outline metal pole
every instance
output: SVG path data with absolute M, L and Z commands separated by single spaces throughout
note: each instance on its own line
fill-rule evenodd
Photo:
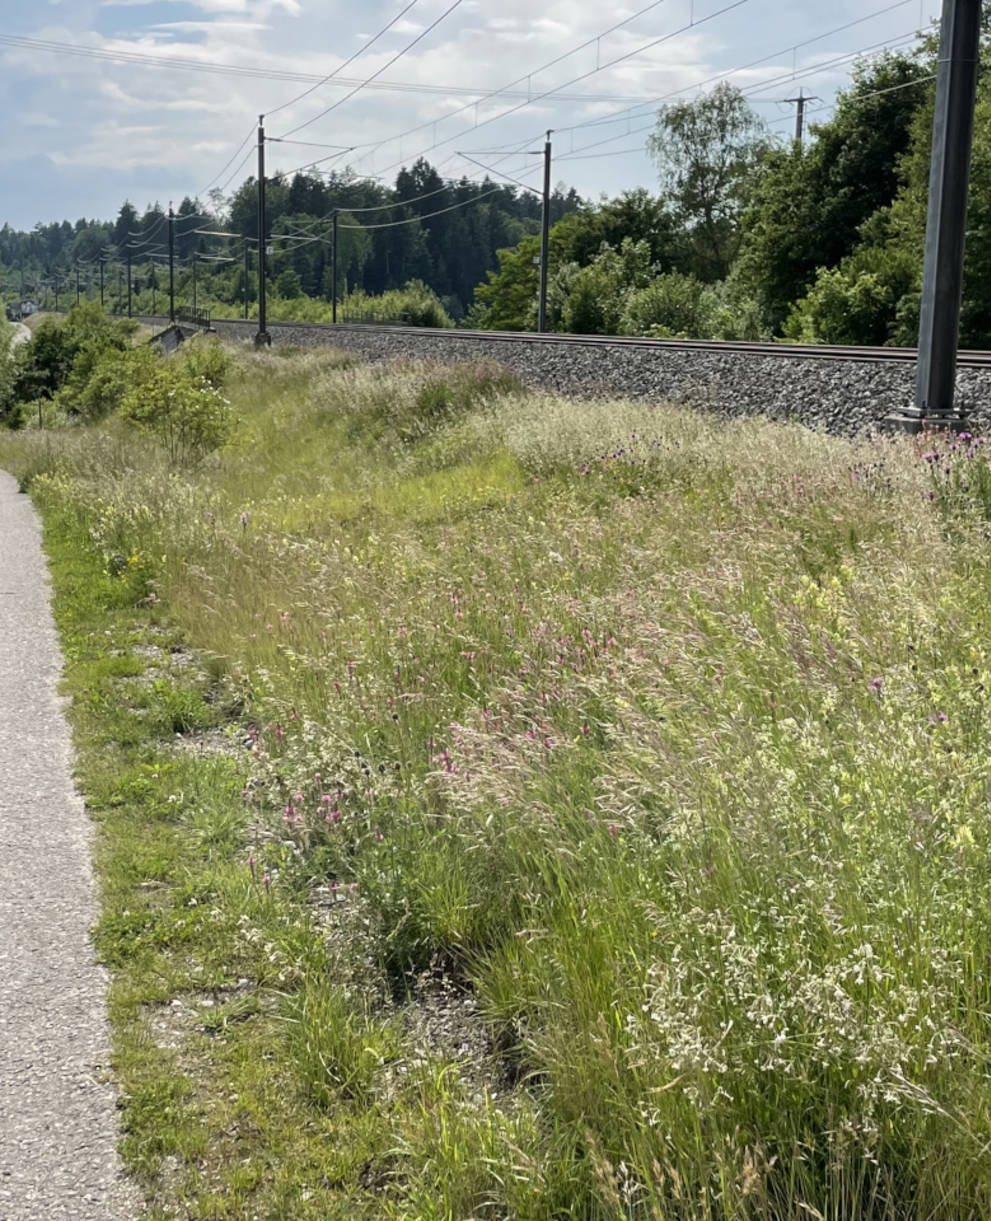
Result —
M 981 0 L 944 0 L 943 6 L 933 132 L 933 146 L 930 177 L 914 415 L 923 420 L 948 421 L 953 417 L 963 269 L 965 229 L 980 35 Z
M 267 345 L 272 342 L 266 328 L 266 218 L 265 195 L 265 148 L 264 115 L 259 115 L 258 132 L 258 316 L 258 329 L 255 340 L 257 346 Z
M 128 318 L 132 318 L 132 258 L 131 251 L 128 249 L 127 256 L 127 312 Z
M 338 271 L 338 213 L 335 209 L 332 218 L 332 323 L 337 324 L 337 311 L 338 289 L 337 279 Z
M 794 139 L 799 145 L 803 144 L 805 115 L 806 108 L 809 102 L 821 100 L 813 95 L 804 95 L 804 88 L 800 88 L 798 96 L 782 99 L 787 104 L 795 103 L 797 105 L 795 131 Z
M 169 317 L 170 323 L 175 324 L 174 281 L 174 215 L 171 203 L 170 202 L 168 217 L 168 248 L 169 270 Z
M 543 333 L 546 329 L 546 315 L 550 206 L 551 156 L 550 130 L 548 130 L 544 150 L 544 174 L 539 287 L 538 324 L 538 332 Z

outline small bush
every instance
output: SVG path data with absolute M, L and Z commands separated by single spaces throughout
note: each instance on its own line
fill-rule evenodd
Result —
M 166 450 L 171 466 L 195 466 L 208 454 L 221 447 L 229 437 L 233 424 L 229 401 L 203 376 L 194 377 L 179 364 L 161 363 L 141 385 L 133 388 L 124 399 L 121 412 L 124 417 L 154 435 Z
M 231 367 L 232 359 L 230 354 L 215 337 L 208 337 L 202 340 L 197 338 L 182 347 L 180 361 L 188 375 L 193 379 L 202 379 L 213 388 L 218 389 L 224 384 Z

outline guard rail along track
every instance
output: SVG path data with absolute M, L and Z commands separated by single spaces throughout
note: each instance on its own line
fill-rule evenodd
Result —
M 355 351 L 373 360 L 401 357 L 439 362 L 494 361 L 514 371 L 528 385 L 572 396 L 645 399 L 659 404 L 678 403 L 732 417 L 759 415 L 791 420 L 834 433 L 850 434 L 880 427 L 884 418 L 913 404 L 916 349 L 522 333 L 347 323 L 331 324 L 270 321 L 266 327 L 274 345 L 331 346 Z M 991 351 L 961 351 L 956 385 L 959 404 L 976 430 L 991 431 Z M 212 326 L 221 337 L 251 341 L 258 331 L 256 320 L 213 318 Z

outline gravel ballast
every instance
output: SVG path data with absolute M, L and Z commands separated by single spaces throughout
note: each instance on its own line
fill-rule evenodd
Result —
M 53 622 L 38 520 L 31 504 L 8 474 L 0 471 L 0 1217 L 5 1221 L 122 1221 L 140 1214 L 136 1196 L 121 1174 L 114 1149 L 118 1137 L 115 1092 L 107 1080 L 108 1032 L 105 1015 L 106 975 L 95 963 L 89 932 L 97 913 L 90 857 L 91 830 L 83 803 L 73 786 L 70 737 L 57 690 L 62 661 Z
M 587 398 L 627 398 L 685 405 L 731 418 L 761 415 L 841 435 L 851 435 L 879 428 L 888 414 L 903 411 L 914 402 L 915 362 L 835 360 L 825 358 L 664 349 L 621 345 L 488 340 L 452 333 L 393 331 L 383 328 L 342 325 L 332 329 L 271 322 L 267 327 L 274 345 L 333 346 L 355 351 L 373 360 L 401 357 L 450 362 L 494 361 L 514 371 L 529 386 Z M 963 368 L 957 374 L 957 401 L 974 428 L 985 433 L 991 425 L 991 370 Z M 258 323 L 217 320 L 214 325 L 220 337 L 246 341 L 254 339 Z

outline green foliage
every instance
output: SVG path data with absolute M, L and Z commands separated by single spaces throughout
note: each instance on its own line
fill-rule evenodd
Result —
M 933 70 L 922 56 L 892 51 L 857 65 L 851 87 L 839 93 L 836 112 L 828 121 L 814 125 L 811 142 L 770 153 L 756 182 L 752 202 L 744 220 L 744 237 L 739 270 L 745 289 L 758 300 L 769 327 L 780 329 L 792 305 L 812 284 L 819 268 L 836 268 L 861 242 L 860 228 L 869 218 L 891 204 L 900 188 L 900 163 L 915 136 L 916 117 L 931 87 L 922 82 Z
M 180 350 L 178 358 L 187 375 L 194 380 L 201 379 L 214 389 L 218 389 L 223 386 L 230 372 L 233 361 L 231 352 L 214 336 L 197 336 L 184 344 Z
M 358 1009 L 345 993 L 328 982 L 313 980 L 287 1002 L 288 1043 L 297 1071 L 307 1090 L 323 1106 L 334 1106 L 343 1098 L 368 1101 L 385 1065 L 399 1056 L 399 1041 L 396 1031 L 386 1022 Z
M 229 400 L 206 377 L 183 367 L 180 361 L 164 361 L 150 368 L 146 378 L 127 392 L 121 406 L 121 416 L 154 436 L 163 447 L 172 466 L 194 466 L 227 441 L 234 426 Z
M 656 130 L 648 140 L 648 149 L 657 163 L 662 190 L 680 223 L 687 256 L 686 268 L 708 283 L 727 277 L 741 240 L 740 221 L 752 195 L 761 162 L 771 146 L 768 131 L 737 88 L 723 82 L 696 100 L 673 103 L 660 108 Z
M 975 518 L 982 523 L 991 523 L 991 469 L 984 439 L 965 432 L 957 436 L 950 434 L 938 434 L 932 437 L 933 448 L 923 456 L 928 465 L 932 484 L 930 498 L 951 527 L 958 527 L 960 523 Z
M 437 328 L 450 328 L 455 325 L 436 294 L 421 281 L 409 281 L 402 289 L 390 290 L 374 297 L 359 291 L 352 292 L 338 302 L 337 321 L 365 321 Z M 307 297 L 297 297 L 289 300 L 272 299 L 271 307 L 274 316 L 287 321 L 328 322 L 333 319 L 332 303 Z
M 619 332 L 626 294 L 646 287 L 652 276 L 649 245 L 643 240 L 635 243 L 626 237 L 618 250 L 605 244 L 589 265 L 571 270 L 563 269 L 566 286 L 561 314 L 562 329 L 572 333 L 599 334 L 615 334 Z
M 621 322 L 621 333 L 635 335 L 702 337 L 709 333 L 712 321 L 710 303 L 705 294 L 703 284 L 693 276 L 671 273 L 654 278 L 644 287 L 630 293 L 624 304 L 624 312 Z
M 36 411 L 29 405 L 41 400 L 52 401 L 58 416 L 84 415 L 92 420 L 118 407 L 132 374 L 136 375 L 147 358 L 131 349 L 136 325 L 124 320 L 113 321 L 95 304 L 84 304 L 71 311 L 64 320 L 49 318 L 42 321 L 29 341 L 18 346 L 13 356 L 5 362 L 5 396 L 0 387 L 0 415 L 7 414 L 9 424 L 33 421 Z M 6 401 L 6 414 L 1 405 Z
M 89 421 L 94 421 L 119 410 L 127 394 L 136 386 L 144 384 L 161 359 L 160 354 L 147 345 L 123 351 L 115 347 L 100 347 L 87 354 L 84 363 L 77 359 L 67 383 L 57 396 L 57 403 L 71 414 L 79 415 Z
M 652 405 L 502 393 L 498 372 L 393 363 L 342 367 L 331 354 L 240 351 L 227 382 L 244 424 L 207 469 L 164 470 L 159 449 L 137 430 L 97 427 L 0 437 L 3 466 L 25 474 L 46 517 L 77 724 L 81 782 L 98 823 L 106 905 L 98 945 L 114 967 L 113 1005 L 128 1162 L 161 1215 L 429 1219 L 775 1221 L 987 1216 L 991 1205 L 988 950 L 991 938 L 988 724 L 991 658 L 984 631 L 990 558 L 983 500 L 938 502 L 940 473 L 960 462 L 952 497 L 972 495 L 966 448 L 932 472 L 910 438 L 846 441 L 756 420 L 730 422 Z M 211 760 L 195 740 L 223 707 L 237 716 Z M 210 667 L 169 665 L 166 621 Z M 154 608 L 125 574 L 154 556 Z M 125 656 L 141 623 L 157 625 L 156 648 Z M 220 699 L 222 677 L 241 702 Z
M 798 342 L 814 343 L 882 345 L 892 342 L 911 342 L 911 336 L 903 334 L 904 306 L 907 296 L 917 286 L 918 263 L 911 256 L 898 251 L 866 248 L 834 269 L 820 268 L 811 291 L 796 304 L 783 329 L 785 337 Z

